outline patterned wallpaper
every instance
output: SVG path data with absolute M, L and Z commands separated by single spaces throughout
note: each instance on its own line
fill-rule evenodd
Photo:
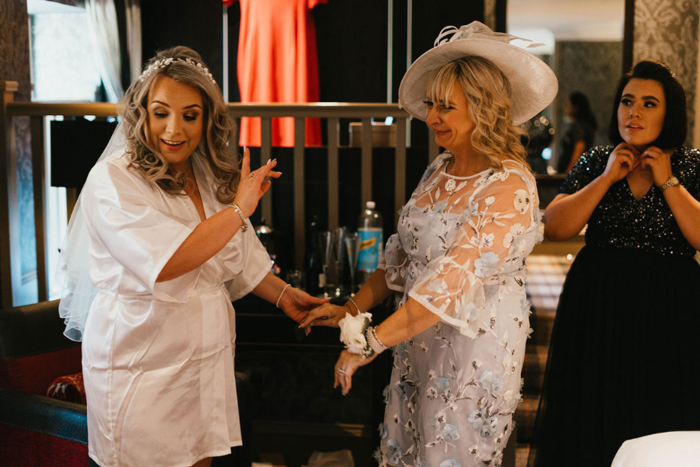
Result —
M 555 139 L 557 143 L 563 136 L 567 125 L 563 118 L 563 106 L 568 95 L 574 91 L 580 91 L 587 96 L 597 120 L 598 128 L 594 144 L 608 144 L 606 134 L 611 112 L 611 107 L 617 83 L 621 75 L 622 65 L 622 42 L 595 42 L 561 41 L 556 44 L 556 58 L 555 69 L 559 82 L 559 92 L 554 104 L 555 111 L 554 115 Z
M 698 77 L 698 61 L 700 0 L 635 0 L 634 36 L 634 62 L 647 59 L 657 59 L 669 65 L 684 88 L 687 95 L 689 123 L 687 145 L 692 146 L 695 115 L 696 85 Z

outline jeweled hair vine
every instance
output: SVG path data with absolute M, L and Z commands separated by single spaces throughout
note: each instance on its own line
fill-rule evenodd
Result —
M 526 132 L 512 123 L 510 85 L 507 78 L 500 69 L 487 59 L 476 56 L 468 56 L 447 63 L 433 72 L 427 83 L 427 98 L 436 103 L 445 103 L 449 101 L 453 84 L 458 82 L 468 101 L 468 111 L 475 124 L 471 139 L 474 149 L 485 155 L 490 161 L 492 166 L 501 169 L 503 159 L 512 159 L 527 165 L 526 159 L 527 153 L 521 142 L 521 138 Z
M 159 76 L 165 76 L 199 90 L 203 101 L 203 119 L 204 130 L 202 140 L 194 152 L 208 161 L 214 176 L 217 187 L 217 197 L 220 202 L 228 204 L 233 200 L 239 177 L 237 158 L 229 152 L 228 141 L 235 127 L 218 86 L 199 55 L 190 48 L 179 46 L 158 53 L 147 65 L 142 75 L 126 92 L 122 114 L 127 145 L 126 153 L 130 161 L 129 168 L 139 171 L 148 180 L 156 184 L 167 193 L 180 194 L 186 185 L 185 174 L 178 174 L 171 170 L 167 161 L 159 152 L 153 141 L 149 141 L 148 130 L 148 96 Z

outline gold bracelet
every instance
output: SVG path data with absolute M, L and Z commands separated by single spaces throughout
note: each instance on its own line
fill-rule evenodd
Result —
M 242 221 L 241 231 L 246 232 L 248 229 L 247 221 L 242 211 L 235 203 L 232 203 L 228 206 L 234 209 L 234 211 L 236 211 L 240 217 Z
M 279 295 L 276 303 L 276 307 L 279 308 L 279 304 L 282 297 L 287 288 L 291 286 L 291 284 L 286 284 L 284 288 L 282 290 Z

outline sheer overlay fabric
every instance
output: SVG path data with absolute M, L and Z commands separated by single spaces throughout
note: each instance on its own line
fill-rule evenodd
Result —
M 431 164 L 400 216 L 397 233 L 387 241 L 384 267 L 389 288 L 396 291 L 397 309 L 411 297 L 442 319 L 438 324 L 395 347 L 391 382 L 385 392 L 386 416 L 381 428 L 382 444 L 377 456 L 381 465 L 452 466 L 500 465 L 503 449 L 512 430 L 512 417 L 520 397 L 521 373 L 529 327 L 529 304 L 525 296 L 526 257 L 541 238 L 537 193 L 534 178 L 528 169 L 515 161 L 504 161 L 502 170 L 490 169 L 470 177 L 451 177 L 446 170 L 453 157 L 446 151 Z

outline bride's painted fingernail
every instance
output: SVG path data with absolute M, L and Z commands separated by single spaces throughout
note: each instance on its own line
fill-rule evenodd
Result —
M 267 159 L 269 160 L 266 162 L 266 165 L 271 163 L 271 159 Z

